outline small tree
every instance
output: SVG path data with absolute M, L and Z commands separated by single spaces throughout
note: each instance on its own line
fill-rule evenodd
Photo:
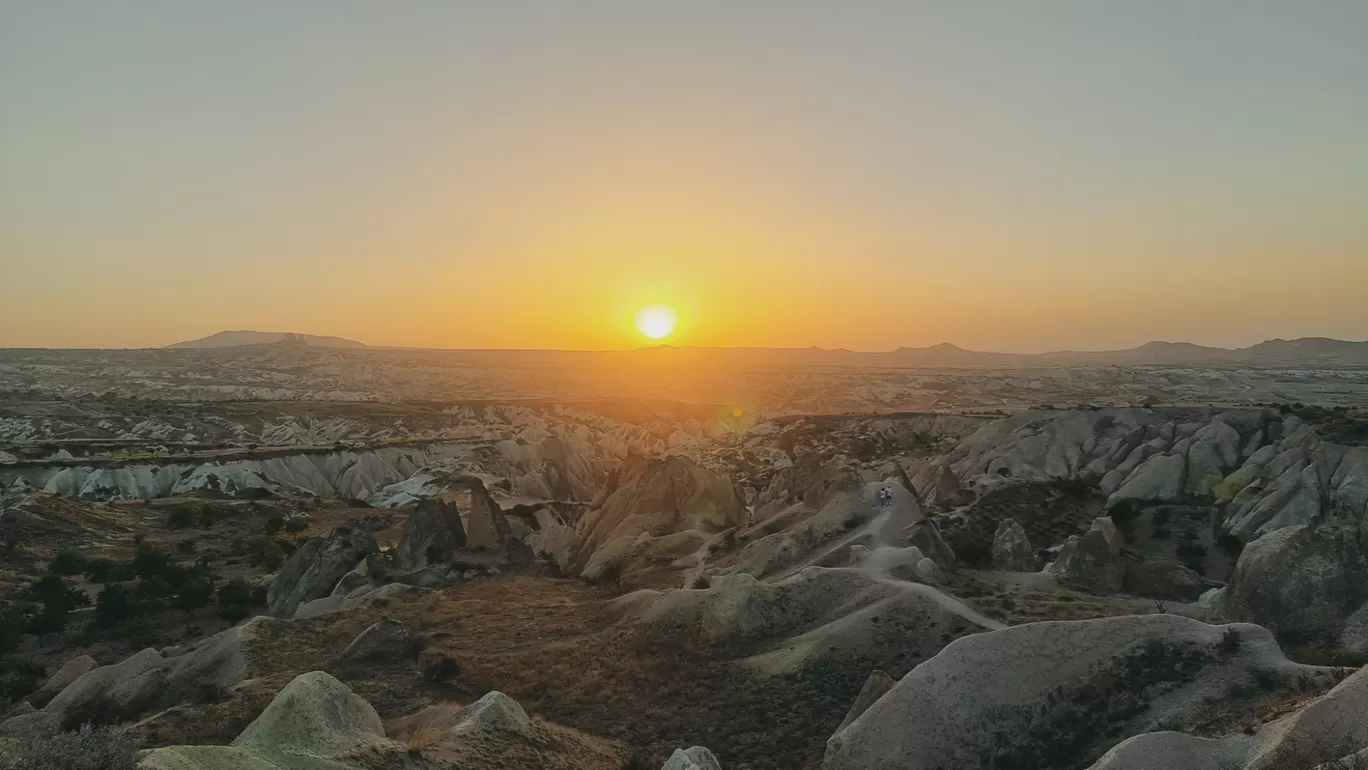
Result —
M 204 575 L 199 575 L 182 584 L 171 601 L 171 606 L 189 614 L 207 606 L 214 595 L 214 586 L 208 577 Z
M 250 614 L 253 603 L 253 592 L 251 586 L 241 579 L 233 579 L 218 588 L 217 597 L 220 617 L 230 622 L 238 622 Z

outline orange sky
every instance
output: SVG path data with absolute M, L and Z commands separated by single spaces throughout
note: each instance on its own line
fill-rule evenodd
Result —
M 1160 338 L 1236 347 L 1272 337 L 1368 337 L 1368 98 L 1368 7 L 1161 3 L 1112 8 L 1055 0 L 1026 15 L 1017 4 L 729 4 L 707 1 L 672 8 L 607 0 L 599 5 L 415 3 L 404 12 L 300 0 L 288 9 L 261 1 L 216 8 L 133 2 L 114 7 L 29 4 L 0 14 L 0 318 L 0 346 L 154 346 L 234 328 L 340 335 L 372 344 L 447 347 L 627 348 L 645 343 L 630 321 L 641 305 L 665 302 L 681 314 L 675 344 L 845 347 L 872 350 L 950 342 L 981 350 L 1116 349 Z

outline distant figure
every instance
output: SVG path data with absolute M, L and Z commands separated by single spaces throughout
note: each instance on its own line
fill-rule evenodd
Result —
M 878 497 L 879 504 L 882 509 L 888 507 L 892 499 L 892 494 L 890 489 L 884 487 L 879 490 Z

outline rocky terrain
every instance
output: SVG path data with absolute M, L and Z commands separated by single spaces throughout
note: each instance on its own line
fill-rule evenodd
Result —
M 291 339 L 246 347 L 144 351 L 4 351 L 0 364 L 0 762 L 70 751 L 138 752 L 140 767 L 162 770 L 405 768 L 745 768 L 1336 769 L 1368 764 L 1364 673 L 1368 653 L 1368 421 L 1363 370 L 1249 370 L 1252 353 L 1213 365 L 1096 365 L 1067 369 L 1014 361 L 1012 371 L 759 362 L 717 374 L 619 358 L 573 367 L 553 353 L 413 351 L 333 347 Z

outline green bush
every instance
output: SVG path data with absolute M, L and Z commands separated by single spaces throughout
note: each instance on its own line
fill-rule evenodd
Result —
M 96 625 L 103 628 L 111 628 L 132 617 L 134 613 L 135 601 L 124 583 L 114 583 L 106 586 L 97 596 L 94 613 Z
M 0 662 L 0 672 L 3 672 L 3 678 L 0 678 L 0 696 L 13 701 L 21 699 L 38 690 L 46 680 L 46 673 L 44 668 L 36 662 L 25 660 L 6 660 Z
M 143 544 L 138 547 L 132 563 L 133 571 L 137 577 L 146 579 L 163 575 L 169 566 L 173 564 L 172 556 L 149 545 Z
M 33 618 L 39 611 L 37 607 L 31 604 L 0 601 L 0 654 L 8 654 L 18 647 L 24 636 L 30 632 Z
M 197 551 L 198 545 L 195 539 L 192 538 L 188 538 L 177 543 L 176 549 L 178 553 L 185 555 L 194 555 Z
M 241 579 L 233 579 L 218 588 L 217 597 L 220 618 L 235 623 L 251 614 L 251 609 L 255 602 L 251 586 Z
M 69 550 L 62 550 L 57 553 L 49 564 L 49 571 L 57 575 L 70 576 L 82 574 L 86 570 L 87 562 L 84 556 L 77 552 Z
M 300 518 L 286 520 L 284 528 L 285 532 L 292 534 L 300 533 L 308 529 L 309 525 L 308 521 Z
M 207 606 L 214 595 L 214 585 L 207 575 L 198 575 L 180 584 L 171 602 L 171 606 L 184 612 L 191 613 Z
M 67 585 L 60 575 L 48 573 L 30 585 L 28 589 L 29 596 L 34 600 L 46 606 L 60 607 L 68 610 L 90 605 L 90 601 L 88 595 L 78 589 Z
M 277 514 L 268 518 L 264 524 L 264 529 L 267 534 L 273 535 L 281 531 L 286 521 L 282 515 Z
M 103 557 L 87 559 L 84 575 L 90 582 L 101 584 L 120 581 L 114 576 L 121 566 L 117 561 Z M 122 579 L 132 579 L 132 567 L 127 567 L 128 577 Z
M 253 548 L 249 556 L 248 563 L 253 566 L 261 567 L 269 571 L 276 571 L 284 564 L 286 557 L 284 552 L 279 543 L 267 538 L 262 538 L 254 543 Z
M 199 519 L 199 510 L 195 507 L 187 505 L 179 505 L 170 509 L 167 516 L 166 526 L 170 529 L 185 529 L 195 526 Z

